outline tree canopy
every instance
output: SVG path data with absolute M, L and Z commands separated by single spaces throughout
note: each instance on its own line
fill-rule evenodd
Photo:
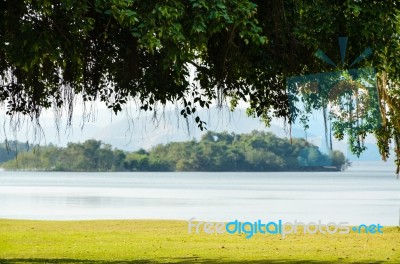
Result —
M 399 4 L 395 1 L 341 0 L 252 0 L 225 1 L 221 0 L 172 0 L 164 1 L 110 0 L 65 0 L 61 1 L 45 0 L 0 0 L 0 102 L 4 103 L 7 114 L 13 116 L 27 116 L 36 121 L 44 109 L 54 108 L 57 113 L 67 112 L 67 120 L 71 120 L 74 99 L 81 96 L 85 102 L 100 100 L 117 114 L 130 98 L 136 101 L 142 110 L 151 111 L 170 102 L 180 106 L 182 116 L 194 115 L 200 129 L 206 128 L 206 123 L 195 114 L 198 107 L 207 107 L 214 101 L 228 100 L 234 108 L 240 99 L 249 103 L 249 113 L 263 119 L 267 123 L 273 117 L 285 117 L 289 123 L 294 121 L 289 108 L 286 84 L 287 77 L 333 70 L 331 66 L 325 64 L 312 55 L 320 48 L 334 61 L 340 61 L 336 38 L 345 36 L 349 38 L 348 57 L 355 58 L 368 46 L 373 49 L 373 55 L 359 63 L 356 67 L 374 67 L 377 72 L 377 86 L 382 127 L 361 132 L 354 130 L 346 132 L 362 141 L 366 137 L 366 132 L 375 134 L 383 160 L 389 156 L 391 143 L 395 143 L 396 163 L 400 167 L 400 55 L 400 41 Z M 343 64 L 341 70 L 349 68 L 349 64 Z M 194 68 L 194 81 L 189 77 Z

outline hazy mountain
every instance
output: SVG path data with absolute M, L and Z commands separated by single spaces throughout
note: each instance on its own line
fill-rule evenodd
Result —
M 113 123 L 98 131 L 94 136 L 95 139 L 101 140 L 119 148 L 133 150 L 141 148 L 147 149 L 158 144 L 163 144 L 174 141 L 185 141 L 193 139 L 198 139 L 207 131 L 200 131 L 192 118 L 186 120 L 174 111 L 168 111 L 154 119 L 150 116 L 144 116 L 131 120 L 126 119 Z M 288 137 L 289 135 L 283 127 L 283 123 L 275 122 L 268 128 L 257 119 L 248 117 L 244 110 L 239 109 L 233 112 L 222 109 L 212 108 L 209 110 L 200 110 L 198 114 L 203 120 L 207 122 L 207 129 L 213 131 L 220 132 L 225 131 L 237 133 L 248 133 L 254 130 L 270 131 L 281 137 Z M 292 131 L 292 137 L 302 136 L 305 133 L 297 128 Z

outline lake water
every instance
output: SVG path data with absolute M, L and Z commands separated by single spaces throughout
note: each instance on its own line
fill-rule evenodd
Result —
M 80 173 L 58 172 L 14 172 L 0 171 L 0 218 L 69 220 L 88 219 L 177 219 L 186 220 L 194 216 L 198 220 L 221 221 L 231 221 L 237 219 L 244 221 L 267 220 L 299 221 L 346 222 L 350 224 L 366 224 L 399 225 L 400 209 L 400 180 L 396 180 L 392 167 L 371 167 L 352 168 L 347 172 L 281 173 L 127 173 Z

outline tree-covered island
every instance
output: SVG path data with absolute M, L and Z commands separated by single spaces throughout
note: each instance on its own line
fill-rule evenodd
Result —
M 1 144 L 0 160 L 4 161 L 0 166 L 7 170 L 72 171 L 94 171 L 98 172 L 117 171 L 308 171 L 343 170 L 348 164 L 343 153 L 334 150 L 329 154 L 324 154 L 314 145 L 303 139 L 292 139 L 280 138 L 269 132 L 262 132 L 254 131 L 248 134 L 206 132 L 199 141 L 194 140 L 185 142 L 172 142 L 165 145 L 158 145 L 147 151 L 142 149 L 134 152 L 128 152 L 120 150 L 96 140 L 88 140 L 82 143 L 70 143 L 65 147 L 58 147 L 53 145 L 41 146 L 34 146 L 26 150 L 13 151 L 13 144 L 9 144 L 10 150 L 4 152 L 5 144 Z

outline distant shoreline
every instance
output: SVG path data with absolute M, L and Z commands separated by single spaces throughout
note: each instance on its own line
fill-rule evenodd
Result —
M 88 171 L 70 170 L 54 170 L 48 169 L 50 170 L 42 169 L 44 170 L 38 169 L 8 169 L 0 168 L 0 171 L 15 172 L 70 172 L 77 173 L 81 172 L 96 173 L 96 172 L 103 173 L 108 173 L 117 172 L 121 173 L 150 172 L 148 173 L 155 172 L 160 173 L 164 172 L 171 173 L 180 173 L 191 172 L 195 173 L 197 172 L 220 173 L 218 172 L 225 173 L 229 172 L 248 173 L 274 172 L 341 172 L 346 170 L 339 169 L 333 166 L 323 166 L 319 167 L 313 167 L 308 169 L 300 170 L 296 169 L 292 170 L 266 170 L 260 171 L 252 170 L 254 171 L 240 170 L 221 170 L 215 171 L 211 170 L 183 171 L 175 171 L 159 170 L 161 171 L 153 170 L 146 171 L 142 170 L 128 171 L 129 170 L 111 171 L 89 170 Z

